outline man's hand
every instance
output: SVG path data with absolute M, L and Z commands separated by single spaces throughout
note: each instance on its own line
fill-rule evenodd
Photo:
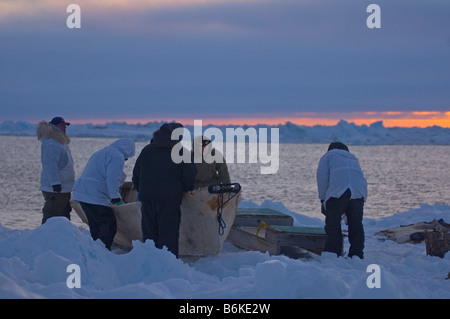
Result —
M 60 193 L 62 189 L 62 188 L 61 184 L 55 184 L 57 185 L 52 185 L 53 191 L 53 192 L 58 193 Z
M 111 202 L 113 205 L 123 205 L 124 203 L 122 199 L 120 198 L 114 198 L 116 199 L 112 199 Z

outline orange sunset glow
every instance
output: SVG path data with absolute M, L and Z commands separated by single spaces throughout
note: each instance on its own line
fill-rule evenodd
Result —
M 418 127 L 422 128 L 434 126 L 438 126 L 446 128 L 450 128 L 450 112 L 396 112 L 353 112 L 331 113 L 315 113 L 311 112 L 305 113 L 294 113 L 289 116 L 279 117 L 272 117 L 265 115 L 255 117 L 215 118 L 201 117 L 191 118 L 182 117 L 176 118 L 137 118 L 109 119 L 73 120 L 72 123 L 85 123 L 102 124 L 115 121 L 125 122 L 129 124 L 143 124 L 156 121 L 177 121 L 186 125 L 193 125 L 193 120 L 202 120 L 202 125 L 256 125 L 260 124 L 273 125 L 284 124 L 288 122 L 299 125 L 310 126 L 318 125 L 333 126 L 337 124 L 341 119 L 358 125 L 370 125 L 375 122 L 382 121 L 384 127 Z

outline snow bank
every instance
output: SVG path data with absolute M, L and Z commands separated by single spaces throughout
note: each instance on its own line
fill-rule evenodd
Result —
M 286 124 L 274 126 L 262 125 L 252 126 L 256 128 L 279 128 L 280 143 L 327 143 L 338 140 L 350 145 L 393 145 L 397 144 L 408 145 L 450 145 L 450 129 L 436 126 L 424 128 L 402 128 L 398 127 L 390 128 L 384 127 L 382 122 L 375 122 L 369 126 L 365 125 L 360 126 L 342 120 L 335 126 L 302 126 L 287 122 Z M 138 124 L 134 125 L 123 122 L 113 122 L 102 125 L 86 124 L 72 124 L 67 133 L 73 137 L 100 137 L 123 138 L 131 138 L 137 141 L 149 141 L 154 133 L 163 123 L 154 121 L 144 124 Z M 6 121 L 0 124 L 0 135 L 31 136 L 35 136 L 36 124 L 21 122 Z M 217 126 L 222 132 L 223 136 L 226 136 L 225 128 L 233 126 Z M 193 126 L 185 126 L 193 134 Z M 212 126 L 203 126 L 204 130 Z M 244 130 L 249 126 L 242 126 Z
M 445 280 L 450 270 L 450 253 L 443 258 L 426 256 L 424 243 L 414 244 L 399 244 L 374 235 L 378 230 L 399 225 L 442 218 L 450 222 L 450 205 L 429 205 L 380 219 L 365 219 L 366 240 L 365 259 L 338 258 L 333 254 L 326 253 L 311 259 L 291 259 L 285 256 L 270 256 L 266 253 L 242 250 L 227 242 L 221 254 L 188 263 L 177 259 L 165 249 L 156 249 L 151 241 L 134 243 L 136 247 L 128 253 L 118 254 L 106 250 L 100 241 L 93 241 L 87 229 L 78 228 L 65 218 L 52 218 L 45 224 L 34 229 L 16 230 L 0 226 L 0 298 L 111 298 L 190 299 L 262 299 L 331 298 L 335 299 L 364 298 L 387 299 L 403 298 L 450 299 L 450 280 Z M 239 206 L 274 208 L 294 216 L 296 225 L 324 225 L 321 220 L 299 215 L 286 209 L 282 203 L 265 202 L 260 206 L 245 201 Z M 80 266 L 80 288 L 69 288 L 67 283 L 71 272 L 66 269 L 71 263 Z M 373 264 L 380 266 L 380 288 L 369 288 L 367 282 L 371 274 L 367 267 Z

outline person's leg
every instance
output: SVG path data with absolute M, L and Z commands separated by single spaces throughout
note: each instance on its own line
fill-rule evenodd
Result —
M 325 244 L 324 251 L 333 252 L 339 256 L 343 256 L 343 239 L 341 225 L 342 215 L 347 209 L 349 202 L 351 194 L 349 189 L 348 189 L 338 198 L 331 197 L 326 203 L 325 216 L 325 231 L 327 236 Z
M 364 243 L 365 239 L 364 230 L 362 222 L 363 218 L 363 213 L 364 201 L 361 197 L 361 199 L 354 199 L 350 200 L 349 207 L 347 211 L 348 231 L 350 247 L 349 252 L 349 258 L 355 255 L 363 259 L 364 255 L 363 253 L 364 247 Z
M 163 248 L 158 245 L 159 236 L 158 227 L 158 216 L 155 201 L 142 200 L 141 203 L 141 210 L 142 216 L 141 221 L 141 225 L 143 236 L 143 243 L 148 239 L 153 240 L 158 248 Z
M 100 239 L 104 243 L 106 248 L 110 250 L 117 230 L 117 225 L 115 217 L 112 208 L 107 206 L 97 205 L 80 202 L 84 212 L 88 220 L 91 235 L 94 240 Z
M 91 237 L 95 240 L 99 239 L 100 235 L 99 229 L 99 225 L 96 217 L 95 206 L 95 205 L 83 202 L 79 202 L 85 214 L 88 221 L 89 230 L 90 230 Z
M 343 253 L 343 241 L 341 225 L 341 218 L 343 211 L 343 204 L 341 199 L 337 198 L 331 198 L 326 202 L 325 219 L 325 226 L 326 240 L 324 248 L 324 251 L 336 253 L 340 257 Z
M 71 220 L 70 214 L 72 210 L 72 208 L 70 204 L 71 197 L 71 193 L 61 193 L 59 197 L 59 198 L 61 202 L 61 206 L 62 212 L 61 216 L 63 216 Z
M 98 205 L 98 213 L 100 218 L 99 223 L 100 224 L 99 231 L 99 237 L 105 245 L 105 246 L 110 251 L 115 236 L 117 232 L 117 224 L 115 216 L 112 207 L 102 206 Z
M 159 232 L 160 244 L 167 247 L 169 251 L 171 251 L 178 259 L 179 245 L 179 230 L 181 218 L 181 210 L 179 205 L 168 205 L 166 204 L 161 207 L 160 221 L 159 226 Z
M 52 196 L 53 193 L 42 191 L 42 192 L 44 199 L 44 205 L 42 209 L 43 216 L 42 219 L 41 224 L 44 224 L 47 220 L 48 218 L 52 217 L 52 211 L 51 206 L 52 208 L 52 202 L 54 202 L 54 200 Z
M 43 196 L 45 201 L 44 206 L 42 210 L 43 214 L 43 218 L 42 219 L 41 224 L 44 224 L 47 220 L 49 218 L 56 216 L 62 216 L 68 218 L 70 221 L 70 213 L 72 209 L 70 205 L 70 201 L 71 195 L 70 193 L 55 193 L 42 191 Z

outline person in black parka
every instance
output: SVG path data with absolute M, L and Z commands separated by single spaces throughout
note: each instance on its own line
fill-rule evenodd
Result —
M 143 241 L 150 239 L 154 241 L 156 247 L 161 248 L 165 246 L 178 258 L 179 227 L 181 218 L 181 211 L 180 207 L 184 192 L 193 190 L 197 171 L 195 164 L 182 162 L 177 164 L 172 159 L 171 154 L 173 146 L 180 142 L 181 136 L 179 140 L 172 140 L 171 137 L 173 131 L 178 128 L 183 128 L 182 124 L 178 123 L 165 123 L 153 134 L 153 138 L 151 143 L 144 147 L 137 159 L 134 167 L 132 181 L 139 195 L 139 199 L 142 204 L 142 217 L 141 224 L 143 235 Z M 181 151 L 189 152 L 182 148 Z

